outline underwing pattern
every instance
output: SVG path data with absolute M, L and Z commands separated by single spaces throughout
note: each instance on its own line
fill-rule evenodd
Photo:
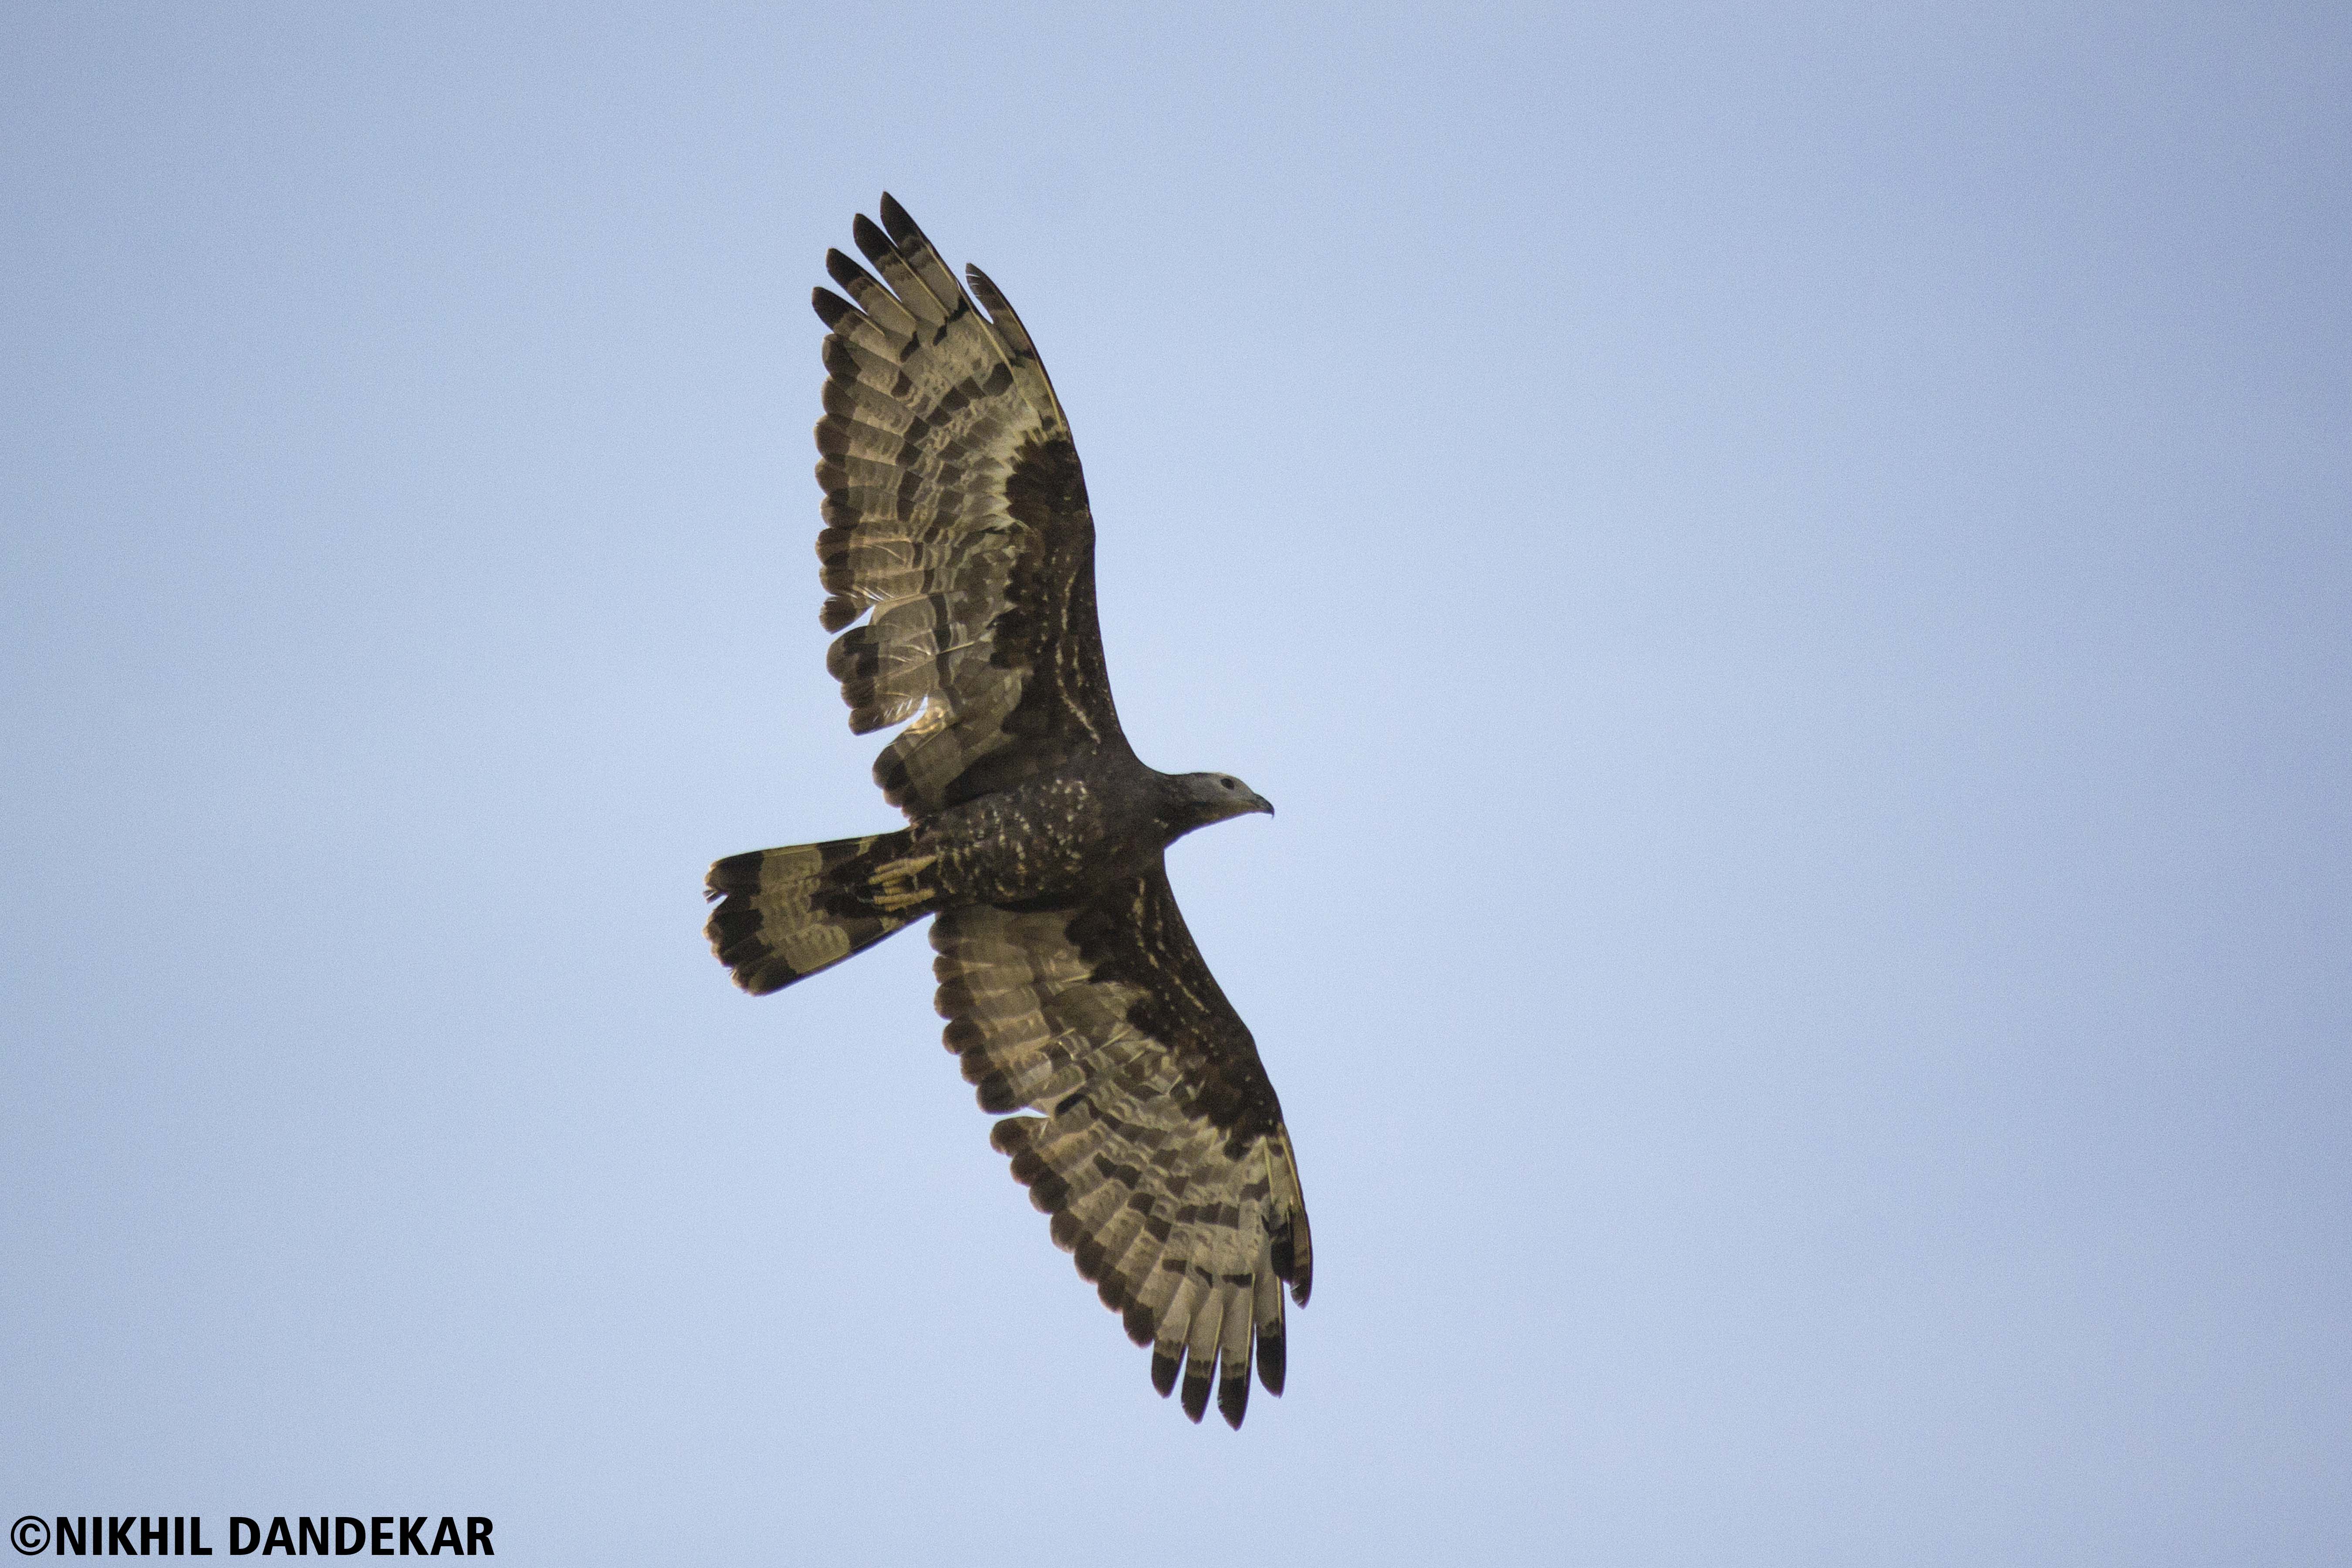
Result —
M 1249 1032 L 1210 973 L 1179 912 L 1164 868 L 1165 846 L 1199 826 L 1273 807 L 1230 774 L 1162 774 L 1134 757 L 1113 706 L 1095 606 L 1091 507 L 1069 425 L 1028 333 L 999 289 L 973 267 L 968 294 L 900 205 L 885 194 L 878 226 L 860 215 L 852 228 L 866 267 L 834 250 L 814 307 L 825 323 L 824 416 L 815 428 L 824 526 L 817 542 L 829 661 L 858 733 L 905 724 L 877 759 L 876 780 L 909 822 L 901 831 L 733 855 L 710 868 L 708 936 L 740 986 L 758 994 L 784 987 L 932 915 L 938 1012 L 982 1108 L 1001 1116 L 991 1140 L 1133 1341 L 1152 1349 L 1151 1381 L 1199 1422 L 1213 1393 L 1226 1422 L 1242 1425 L 1252 1377 L 1278 1395 L 1286 1379 L 1286 1299 L 1304 1306 L 1312 1286 L 1312 1242 L 1289 1133 Z

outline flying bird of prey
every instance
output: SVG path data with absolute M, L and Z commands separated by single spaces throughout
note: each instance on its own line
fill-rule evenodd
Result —
M 982 1110 L 1001 1114 L 991 1141 L 1136 1343 L 1152 1345 L 1151 1378 L 1163 1397 L 1182 1379 L 1185 1413 L 1201 1421 L 1214 1373 L 1220 1414 L 1238 1428 L 1247 1405 L 1251 1363 L 1271 1394 L 1285 1385 L 1285 1283 L 1304 1306 L 1312 1282 L 1308 1220 L 1281 1108 L 1247 1029 L 1210 973 L 1180 914 L 1164 867 L 1165 847 L 1197 827 L 1273 806 L 1222 773 L 1160 773 L 1136 758 L 1115 713 L 1096 612 L 1093 518 L 1068 422 L 1028 334 L 999 289 L 974 266 L 967 295 L 918 226 L 887 193 L 878 226 L 860 214 L 852 233 L 877 278 L 835 249 L 825 262 L 843 296 L 816 288 L 826 379 L 815 437 L 824 527 L 817 538 L 829 658 L 858 734 L 909 721 L 877 759 L 876 780 L 909 822 L 901 831 L 735 855 L 709 869 L 710 943 L 746 992 L 773 993 L 931 915 L 937 1009 Z

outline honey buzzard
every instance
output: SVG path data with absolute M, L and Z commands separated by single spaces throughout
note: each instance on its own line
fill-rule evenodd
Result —
M 1312 1268 L 1307 1216 L 1281 1108 L 1246 1027 L 1216 984 L 1183 923 L 1164 869 L 1164 847 L 1197 827 L 1273 806 L 1226 773 L 1163 774 L 1137 760 L 1116 715 L 1097 620 L 1093 521 L 1067 419 L 1026 331 L 998 289 L 975 267 L 967 294 L 904 209 L 886 193 L 879 226 L 859 215 L 852 233 L 877 278 L 835 249 L 825 262 L 842 294 L 814 289 L 827 375 L 815 437 L 824 527 L 817 539 L 829 658 L 859 734 L 911 721 L 878 756 L 875 777 L 910 825 L 896 832 L 734 855 L 710 868 L 709 939 L 742 989 L 765 994 L 820 971 L 929 915 L 939 1014 L 982 1110 L 1002 1114 L 991 1140 L 1136 1344 L 1152 1345 L 1151 1380 L 1164 1397 L 1181 1381 L 1187 1416 L 1202 1420 L 1214 1368 L 1219 1412 L 1236 1428 L 1244 1417 L 1252 1362 L 1269 1394 L 1285 1386 L 1285 1286 L 1305 1305 Z

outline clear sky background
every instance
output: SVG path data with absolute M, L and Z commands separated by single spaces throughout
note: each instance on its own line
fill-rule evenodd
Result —
M 0 1512 L 488 1513 L 518 1562 L 2317 1564 L 2352 1557 L 2352 34 L 2341 6 L 1228 7 L 123 7 L 18 4 L 0 30 Z M 1147 762 L 1238 773 L 1281 809 L 1189 838 L 1171 857 L 1186 915 L 1280 1087 L 1316 1224 L 1317 1293 L 1292 1319 L 1289 1391 L 1234 1433 L 1186 1424 L 1011 1181 L 940 1037 L 919 933 L 774 998 L 736 994 L 701 941 L 703 867 L 726 852 L 891 826 L 824 664 L 814 556 L 821 257 L 886 188 L 1022 308 L 1071 412 L 1097 514 L 1104 632 L 1125 724 Z

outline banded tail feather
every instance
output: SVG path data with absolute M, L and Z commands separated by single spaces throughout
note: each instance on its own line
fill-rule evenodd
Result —
M 716 861 L 706 877 L 706 897 L 718 903 L 705 928 L 713 951 L 745 992 L 763 995 L 830 967 L 935 910 L 936 889 L 929 879 L 936 856 L 915 852 L 912 832 L 901 830 L 879 835 L 746 852 Z

